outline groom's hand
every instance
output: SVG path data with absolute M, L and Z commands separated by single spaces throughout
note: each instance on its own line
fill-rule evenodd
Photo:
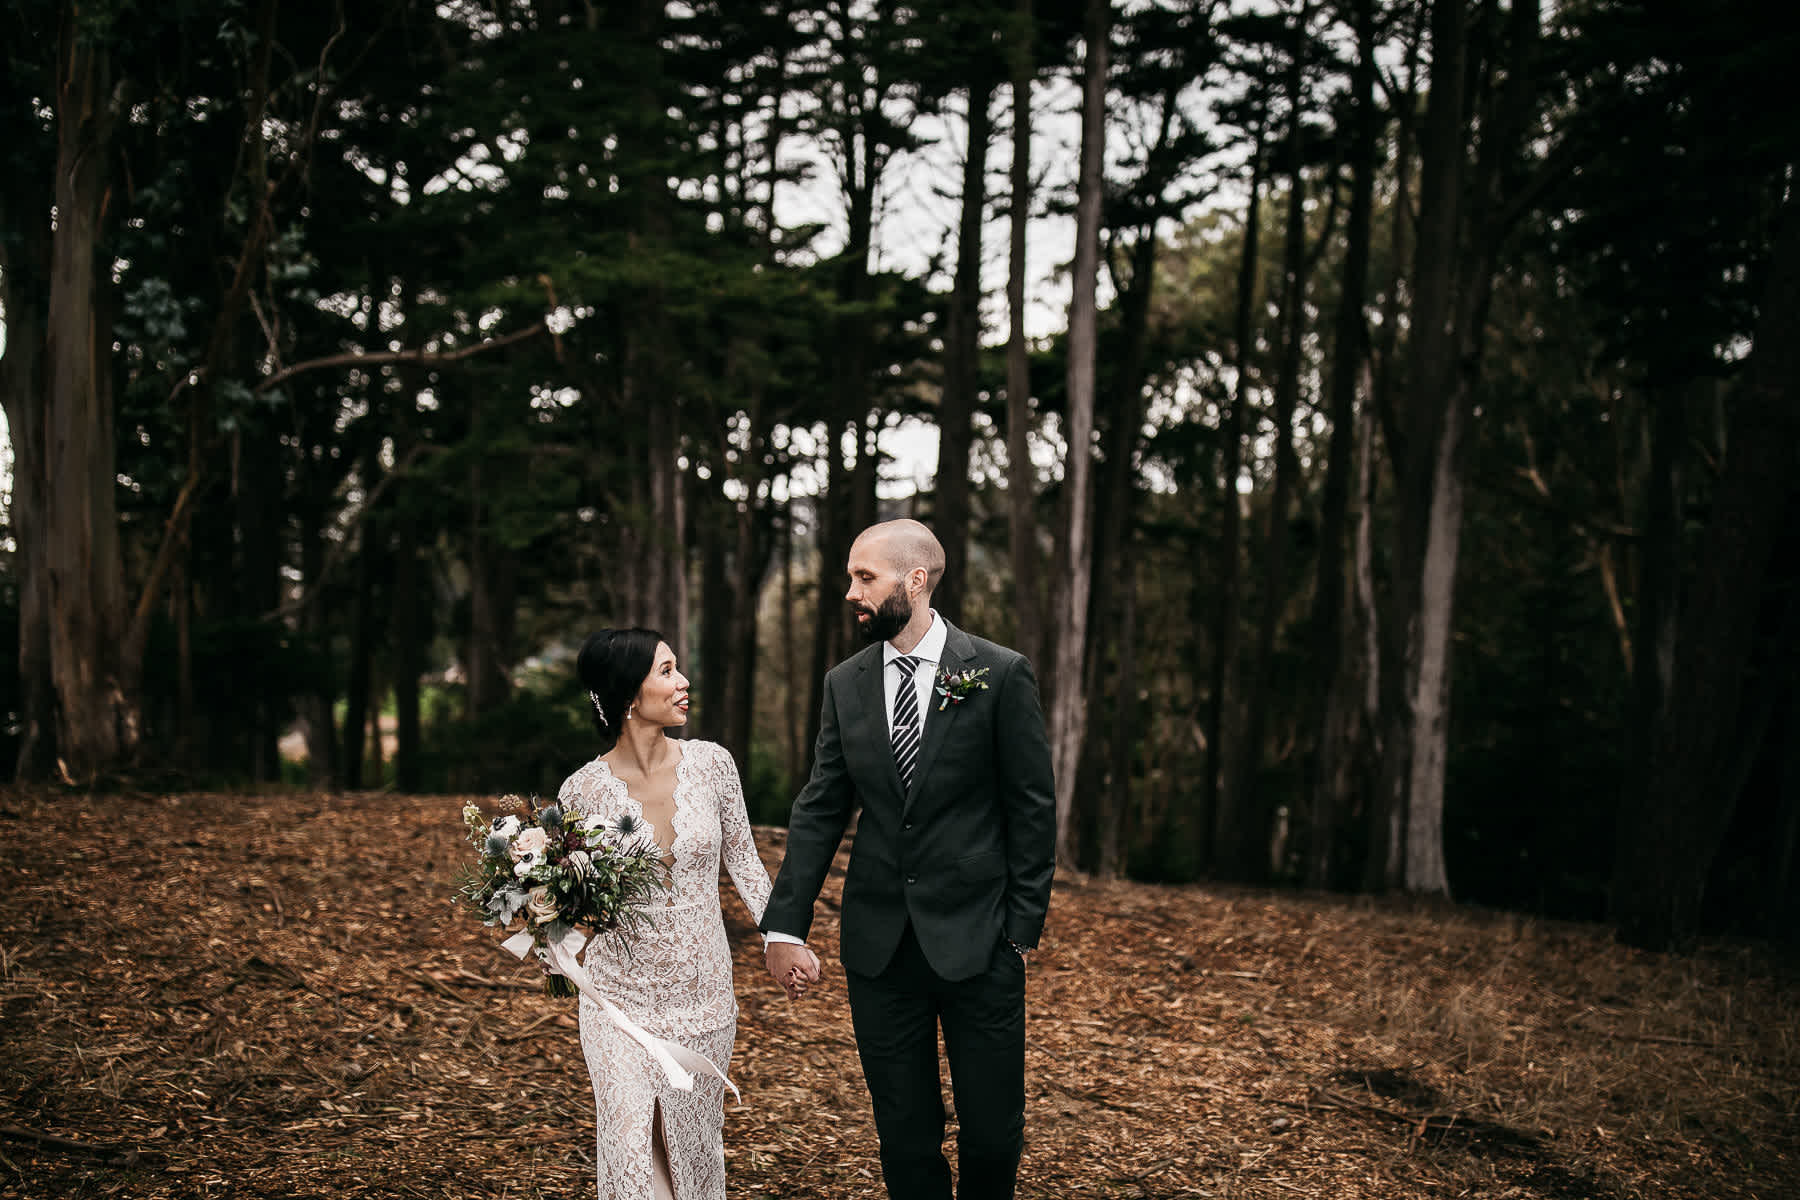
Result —
M 771 940 L 766 947 L 765 956 L 769 973 L 792 1000 L 803 997 L 809 985 L 820 979 L 821 971 L 818 957 L 803 944 Z

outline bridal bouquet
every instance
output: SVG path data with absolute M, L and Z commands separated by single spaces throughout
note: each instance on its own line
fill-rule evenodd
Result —
M 546 966 L 545 992 L 551 996 L 574 997 L 578 989 L 567 973 L 553 969 L 579 953 L 588 933 L 613 935 L 628 947 L 647 915 L 647 906 L 669 886 L 662 855 L 645 826 L 627 816 L 610 823 L 598 817 L 574 818 L 554 802 L 542 806 L 507 795 L 499 804 L 509 812 L 490 822 L 473 803 L 462 810 L 470 841 L 477 849 L 476 862 L 465 867 L 459 882 L 458 899 L 488 925 L 507 930 L 522 917 L 524 926 L 504 942 L 506 948 L 520 957 L 533 952 Z

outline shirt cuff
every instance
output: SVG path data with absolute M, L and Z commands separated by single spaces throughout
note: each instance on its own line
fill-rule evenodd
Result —
M 772 943 L 779 943 L 805 945 L 804 939 L 786 933 L 775 931 L 768 931 L 763 934 L 765 947 Z

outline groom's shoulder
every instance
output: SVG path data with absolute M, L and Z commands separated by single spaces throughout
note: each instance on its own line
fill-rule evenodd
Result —
M 965 633 L 976 657 L 995 666 L 1011 668 L 1016 662 L 1026 662 L 1025 658 L 1020 652 L 1001 644 L 979 636 Z
M 871 659 L 878 665 L 882 654 L 882 645 L 878 643 L 866 647 L 851 655 L 827 671 L 826 682 L 832 684 L 841 684 L 849 676 L 869 665 Z

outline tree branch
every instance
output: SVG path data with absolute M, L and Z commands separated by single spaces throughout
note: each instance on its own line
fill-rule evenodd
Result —
M 350 366 L 358 367 L 393 364 L 404 364 L 431 367 L 455 363 L 485 352 L 521 342 L 547 331 L 547 321 L 539 320 L 531 325 L 508 334 L 449 352 L 433 352 L 421 350 L 370 352 L 349 352 L 312 359 L 297 363 L 263 378 L 252 390 L 258 394 L 266 392 L 299 375 L 313 371 Z

